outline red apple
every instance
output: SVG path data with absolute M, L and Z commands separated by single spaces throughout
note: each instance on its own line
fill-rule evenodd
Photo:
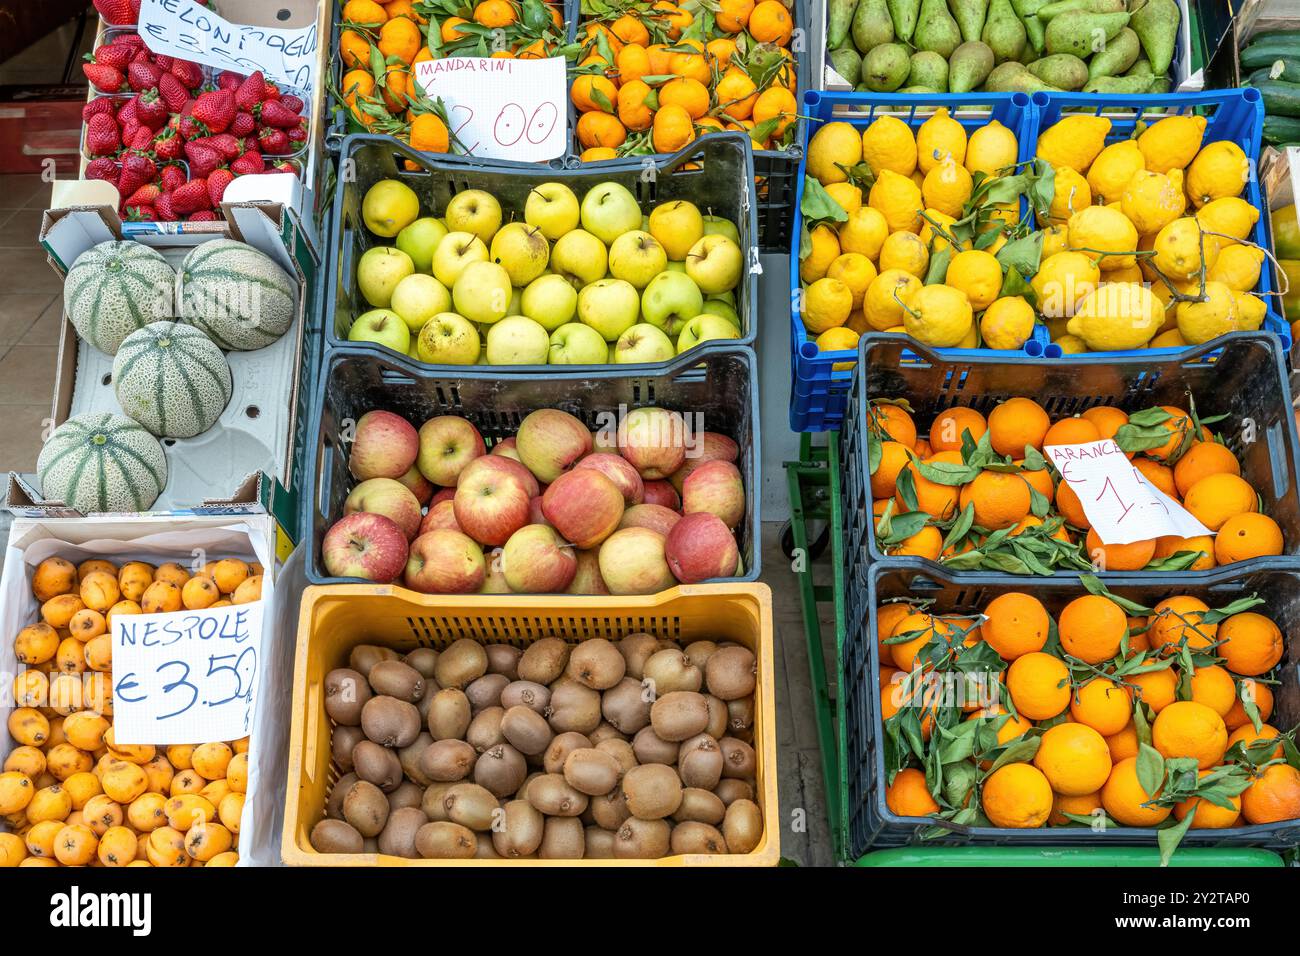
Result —
M 356 478 L 363 480 L 376 477 L 400 478 L 414 463 L 421 446 L 414 426 L 400 416 L 384 410 L 372 410 L 362 415 L 356 423 L 353 441 L 349 456 L 349 469 Z
M 504 550 L 500 548 L 495 548 L 485 556 L 486 564 L 486 575 L 478 593 L 485 594 L 510 594 L 511 590 L 505 578 L 504 571 L 503 557 Z
M 478 463 L 465 469 L 453 500 L 455 518 L 462 531 L 482 545 L 503 546 L 515 532 L 528 523 L 530 493 L 524 482 L 514 470 L 522 467 L 508 458 L 485 456 Z
M 745 490 L 739 469 L 730 462 L 717 460 L 702 464 L 687 477 L 683 487 L 683 515 L 705 512 L 716 514 L 729 529 L 733 529 L 743 520 L 745 509 Z
M 490 454 L 494 455 L 503 456 L 519 461 L 515 437 L 511 436 L 498 441 L 491 448 Z
M 421 473 L 434 484 L 451 487 L 456 485 L 459 474 L 470 461 L 487 453 L 485 443 L 477 428 L 463 417 L 447 415 L 429 419 L 419 429 L 419 450 L 417 465 Z
M 342 518 L 327 531 L 322 544 L 322 558 L 326 571 L 333 577 L 355 577 L 383 583 L 391 582 L 400 576 L 408 556 L 408 542 L 402 530 L 389 518 L 379 514 L 358 512 Z
M 665 558 L 665 536 L 646 528 L 625 528 L 617 531 L 602 543 L 598 555 L 599 571 L 611 594 L 652 594 L 671 588 L 677 583 Z
M 709 461 L 720 460 L 735 463 L 739 453 L 738 445 L 730 438 L 715 432 L 703 432 L 695 436 L 695 441 L 687 448 L 685 460 L 680 468 L 671 475 L 669 480 L 680 495 L 686 477 L 703 464 Z
M 527 525 L 513 534 L 505 545 L 501 560 L 505 581 L 513 593 L 547 593 L 564 592 L 576 574 L 577 562 L 573 547 L 566 544 L 548 525 Z
M 413 493 L 421 506 L 428 505 L 434 493 L 434 486 L 421 474 L 414 464 L 406 473 L 397 479 Z
M 660 505 L 674 511 L 681 511 L 681 502 L 678 492 L 668 480 L 652 480 L 644 482 L 644 503 Z
M 361 482 L 352 489 L 344 503 L 344 515 L 360 512 L 383 515 L 391 519 L 403 532 L 408 541 L 415 537 L 420 526 L 422 517 L 420 504 L 416 497 L 407 487 L 397 480 L 388 478 L 372 478 Z
M 530 499 L 529 516 L 528 524 L 544 524 L 549 525 L 550 523 L 545 517 L 543 506 L 543 495 L 537 495 Z
M 619 451 L 636 469 L 643 479 L 665 479 L 679 468 L 685 459 L 686 425 L 679 413 L 651 407 L 634 409 L 623 418 L 618 430 Z
M 405 583 L 408 588 L 425 593 L 474 593 L 480 588 L 487 574 L 483 552 L 479 545 L 462 532 L 446 529 L 436 529 L 418 537 L 411 544 L 405 571 Z
M 604 452 L 618 453 L 617 426 L 612 423 L 605 427 L 592 431 L 593 452 Z
M 600 573 L 597 550 L 576 551 L 577 568 L 575 575 L 566 592 L 573 595 L 606 595 L 610 593 Z
M 637 471 L 628 461 L 617 454 L 606 452 L 596 452 L 585 457 L 574 466 L 574 471 L 588 468 L 598 470 L 611 480 L 620 489 L 626 506 L 631 506 L 641 503 L 644 497 L 644 486 L 643 481 Z
M 547 521 L 567 540 L 577 547 L 583 549 L 594 547 L 615 531 L 624 512 L 624 495 L 612 480 L 596 469 L 577 468 L 558 477 L 548 488 L 543 496 L 542 507 Z
M 449 488 L 437 488 L 429 503 L 430 507 L 435 506 L 442 501 L 454 499 L 456 489 L 453 487 Z
M 624 513 L 619 528 L 636 527 L 644 527 L 658 532 L 666 536 L 671 529 L 682 518 L 679 513 L 663 506 L 652 504 L 640 504 L 627 509 Z
M 683 583 L 696 583 L 713 578 L 734 576 L 737 572 L 739 554 L 734 535 L 718 517 L 706 512 L 697 512 L 684 516 L 668 534 L 665 544 L 665 552 L 668 565 L 676 578 Z
M 422 519 L 417 534 L 422 535 L 430 531 L 441 528 L 459 531 L 463 531 L 456 520 L 454 512 L 454 502 L 450 499 L 445 499 L 432 505 Z
M 458 485 L 463 483 L 480 468 L 493 469 L 513 474 L 522 482 L 530 497 L 541 494 L 542 490 L 534 476 L 515 458 L 503 455 L 496 456 L 489 454 L 476 459 L 469 463 L 461 473 L 458 479 Z
M 573 415 L 558 409 L 541 409 L 531 413 L 521 422 L 516 437 L 516 451 L 521 462 L 542 482 L 550 482 L 591 451 L 593 438 L 585 425 Z

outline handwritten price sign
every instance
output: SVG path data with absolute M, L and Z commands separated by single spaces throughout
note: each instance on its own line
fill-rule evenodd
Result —
M 163 614 L 114 616 L 112 632 L 114 676 L 114 726 L 117 742 L 144 744 L 199 743 L 242 738 L 250 733 L 259 667 L 258 649 L 262 630 L 263 604 L 259 601 L 248 604 Z
M 1104 544 L 1127 544 L 1168 535 L 1191 537 L 1212 533 L 1176 501 L 1163 493 L 1138 470 L 1114 441 L 1109 439 L 1075 445 L 1047 446 L 1044 451 L 1079 499 L 1084 512 Z
M 415 69 L 416 80 L 429 97 L 443 100 L 452 136 L 465 153 L 478 157 L 540 162 L 562 155 L 567 147 L 567 118 L 564 58 L 528 60 L 472 57 L 451 57 L 418 63 Z

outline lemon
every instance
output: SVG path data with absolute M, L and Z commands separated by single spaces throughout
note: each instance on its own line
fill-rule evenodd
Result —
M 1223 235 L 1216 237 L 1221 248 L 1234 245 L 1236 240 L 1246 239 L 1259 218 L 1260 211 L 1244 200 L 1234 196 L 1215 199 L 1198 209 L 1195 215 L 1206 231 Z
M 866 322 L 872 329 L 886 331 L 903 323 L 904 305 L 910 302 L 911 297 L 922 288 L 921 281 L 915 276 L 901 270 L 889 270 L 881 272 L 868 288 L 864 301 L 863 309 Z
M 830 226 L 822 224 L 811 231 L 811 252 L 800 261 L 800 277 L 803 282 L 810 283 L 824 277 L 830 264 L 840 255 L 841 251 L 837 234 Z
M 847 122 L 832 122 L 823 126 L 814 134 L 809 142 L 806 160 L 807 172 L 824 185 L 847 181 L 847 175 L 840 166 L 853 166 L 862 160 L 862 140 L 855 128 Z
M 908 333 L 922 343 L 936 347 L 956 347 L 969 335 L 973 327 L 973 310 L 967 296 L 960 290 L 944 284 L 937 284 L 922 287 L 912 295 L 903 316 L 903 323 Z
M 1186 190 L 1194 206 L 1199 208 L 1216 199 L 1239 196 L 1250 176 L 1250 164 L 1243 150 L 1233 142 L 1219 141 L 1210 144 L 1200 151 L 1187 169 Z
M 806 329 L 813 334 L 819 334 L 829 329 L 844 325 L 852 309 L 852 293 L 848 285 L 838 279 L 824 277 L 811 284 L 804 292 L 802 316 Z
M 989 221 L 1000 221 L 1004 226 L 1012 227 L 1019 223 L 1021 217 L 1019 203 L 1014 201 L 1006 203 L 995 204 L 991 207 L 992 215 Z
M 1165 308 L 1148 288 L 1138 283 L 1105 283 L 1083 299 L 1067 327 L 1067 333 L 1080 336 L 1091 351 L 1110 351 L 1136 349 L 1145 346 L 1160 329 L 1165 319 Z
M 1045 259 L 1059 252 L 1065 251 L 1069 248 L 1068 237 L 1068 231 L 1064 224 L 1053 224 L 1043 229 L 1043 240 L 1041 256 Z
M 1102 271 L 1101 278 L 1103 282 L 1141 282 L 1145 280 L 1142 272 L 1138 266 L 1135 264 L 1131 266 L 1113 270 Z
M 868 199 L 868 205 L 882 213 L 890 231 L 904 230 L 917 231 L 920 226 L 919 211 L 923 208 L 921 191 L 912 180 L 890 170 L 883 170 L 871 188 Z M 880 237 L 883 244 L 884 235 Z
M 1194 217 L 1182 217 L 1172 222 L 1158 232 L 1154 242 L 1154 266 L 1163 274 L 1175 279 L 1185 279 L 1199 274 L 1203 263 L 1207 271 L 1214 266 L 1218 255 L 1218 243 L 1213 237 L 1204 236 L 1199 223 Z
M 1239 292 L 1248 292 L 1254 288 L 1258 282 L 1265 254 L 1260 249 L 1238 243 L 1234 243 L 1222 250 L 1213 266 L 1207 270 L 1207 280 L 1218 281 Z
M 1040 135 L 1036 150 L 1036 156 L 1045 160 L 1058 170 L 1062 167 L 1067 167 L 1084 174 L 1102 150 L 1112 125 L 1108 118 L 1084 114 L 1071 114 L 1061 118 Z
M 1083 353 L 1088 351 L 1087 345 L 1081 337 L 1067 333 L 1053 340 L 1055 344 L 1059 347 L 1064 355 L 1077 354 Z
M 1049 222 L 1067 222 L 1074 213 L 1092 205 L 1092 193 L 1090 185 L 1083 175 L 1068 167 L 1061 167 L 1056 170 L 1054 178 L 1054 195 L 1048 211 Z
M 931 168 L 924 178 L 922 189 L 922 197 L 925 208 L 933 208 L 953 217 L 960 217 L 965 206 L 971 196 L 973 185 L 971 174 L 963 167 L 950 160 Z
M 899 269 L 923 279 L 928 266 L 929 254 L 926 245 L 916 233 L 900 231 L 888 235 L 880 251 L 878 265 L 881 272 L 891 269 Z
M 1122 193 L 1121 210 L 1130 220 L 1141 235 L 1154 234 L 1170 222 L 1183 215 L 1186 205 L 1182 172 L 1176 169 L 1164 174 L 1142 169 L 1132 177 Z
M 1015 134 L 997 120 L 993 120 L 973 132 L 968 139 L 964 166 L 969 173 L 984 172 L 989 178 L 1012 172 L 1017 161 L 1019 148 Z
M 997 298 L 985 311 L 980 320 L 980 331 L 986 347 L 1003 350 L 1019 350 L 1032 335 L 1036 321 L 1034 309 L 1020 295 Z
M 946 235 L 951 235 L 951 227 L 957 222 L 954 218 L 934 209 L 925 209 L 919 234 L 921 240 L 930 251 L 931 256 L 952 245 Z M 936 226 L 943 231 L 937 231 Z
M 382 180 L 371 187 L 363 197 L 362 212 L 363 220 L 370 231 L 377 236 L 391 238 L 419 217 L 420 208 L 419 199 L 415 192 L 404 183 L 396 180 Z
M 826 192 L 847 214 L 851 215 L 862 206 L 863 197 L 861 191 L 857 185 L 847 182 L 833 183 L 825 187 Z
M 839 280 L 849 287 L 852 294 L 852 310 L 861 309 L 866 290 L 877 275 L 877 271 L 871 260 L 861 253 L 849 252 L 843 254 L 833 261 L 827 272 L 827 277 Z
M 1001 264 L 992 254 L 981 250 L 967 250 L 958 253 L 951 260 L 946 271 L 944 283 L 964 293 L 975 311 L 980 311 L 988 307 L 997 299 L 1003 280 Z
M 1233 297 L 1241 328 L 1248 331 L 1255 331 L 1261 327 L 1267 311 L 1267 306 L 1258 296 L 1245 292 L 1233 290 Z
M 1137 144 L 1144 157 L 1147 169 L 1154 172 L 1163 173 L 1186 167 L 1196 156 L 1200 149 L 1206 123 L 1205 117 L 1198 115 L 1178 115 L 1164 118 L 1151 125 L 1138 137 Z
M 1163 348 L 1184 347 L 1188 344 L 1176 327 L 1175 329 L 1162 332 L 1150 341 L 1150 348 Z
M 917 129 L 916 142 L 919 169 L 924 175 L 948 158 L 960 166 L 965 162 L 967 139 L 965 130 L 961 124 L 951 118 L 947 107 L 941 107 Z
M 976 326 L 972 323 L 971 327 L 967 333 L 958 343 L 956 347 L 961 349 L 976 348 L 979 344 L 979 338 Z
M 910 128 L 898 117 L 885 115 L 877 118 L 863 131 L 861 139 L 862 158 L 876 175 L 888 168 L 902 176 L 911 176 L 917 165 L 917 147 Z
M 818 350 L 827 352 L 850 350 L 856 350 L 859 338 L 859 333 L 845 327 L 836 327 L 825 331 L 817 337 L 816 342 Z M 835 371 L 851 369 L 856 363 L 852 361 L 834 363 L 832 367 Z
M 839 226 L 839 245 L 841 252 L 854 252 L 861 253 L 874 262 L 878 258 L 880 249 L 890 230 L 884 214 L 878 209 L 868 206 L 864 206 L 849 215 L 848 219 Z
M 1069 318 L 1075 314 L 1080 303 L 1095 290 L 1100 281 L 1101 274 L 1092 257 L 1080 252 L 1068 251 L 1054 254 L 1042 260 L 1037 273 L 1029 283 L 1037 298 L 1039 311 L 1048 319 Z
M 996 255 L 1001 248 L 1007 243 L 1007 239 L 1006 234 L 999 229 L 998 234 L 991 244 L 985 246 L 985 250 L 991 254 Z M 990 230 L 984 229 L 979 233 L 982 235 Z
M 1200 344 L 1225 333 L 1243 329 L 1232 290 L 1221 282 L 1206 282 L 1204 292 L 1205 302 L 1179 302 L 1175 310 L 1179 332 L 1189 344 Z
M 1144 156 L 1134 140 L 1128 139 L 1105 147 L 1090 166 L 1086 179 L 1095 196 L 1099 196 L 1106 204 L 1120 201 L 1122 194 L 1134 175 L 1145 168 Z
M 1139 236 L 1132 222 L 1118 210 L 1111 207 L 1091 206 L 1073 214 L 1067 224 L 1070 247 L 1074 249 L 1084 250 L 1095 256 L 1103 254 L 1098 265 L 1104 269 L 1120 268 L 1133 264 Z
M 1137 257 L 1137 263 L 1145 279 L 1150 282 L 1161 281 L 1153 266 L 1151 255 Z M 1158 234 L 1158 233 L 1143 234 L 1139 236 L 1138 251 L 1143 252 L 1153 252 L 1155 240 Z
M 1174 311 L 1177 304 L 1174 300 L 1173 293 L 1177 292 L 1184 295 L 1200 295 L 1200 281 L 1198 276 L 1190 279 L 1174 280 L 1171 285 L 1160 279 L 1150 284 L 1152 291 L 1167 310 L 1165 328 L 1171 328 L 1176 326 Z

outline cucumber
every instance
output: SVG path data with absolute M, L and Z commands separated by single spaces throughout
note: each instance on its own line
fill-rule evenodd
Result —
M 1266 66 L 1255 70 L 1251 73 L 1245 83 L 1254 86 L 1259 81 L 1264 80 L 1275 79 L 1293 83 L 1300 83 L 1300 55 L 1279 58 Z M 1270 75 L 1280 62 L 1281 66 L 1277 76 Z
M 1289 36 L 1254 42 L 1239 53 L 1239 59 L 1242 69 L 1252 70 L 1267 66 L 1277 59 L 1289 56 L 1295 56 L 1298 42 L 1300 42 L 1300 31 Z
M 1262 80 L 1252 85 L 1261 93 L 1266 113 L 1271 116 L 1279 116 L 1300 117 L 1300 83 L 1291 83 L 1280 80 Z
M 1274 142 L 1289 142 L 1300 140 L 1300 118 L 1289 116 L 1274 115 L 1265 117 L 1263 128 L 1263 137 Z

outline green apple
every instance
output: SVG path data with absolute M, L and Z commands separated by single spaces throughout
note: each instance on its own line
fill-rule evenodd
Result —
M 486 262 L 489 257 L 488 248 L 482 240 L 468 232 L 451 232 L 444 237 L 435 250 L 432 261 L 432 273 L 444 286 L 451 288 L 467 265 L 477 262 Z
M 671 358 L 677 353 L 673 343 L 663 331 L 649 324 L 637 324 L 627 329 L 618 339 L 614 360 L 616 364 L 632 364 L 658 362 Z
M 581 229 L 576 229 L 565 234 L 556 241 L 550 257 L 550 267 L 579 290 L 583 287 L 605 276 L 607 269 L 607 249 L 604 243 L 591 233 Z
M 421 361 L 418 348 L 418 336 L 411 336 L 410 344 L 406 353 L 409 358 L 419 361 Z
M 481 351 L 480 335 L 473 324 L 455 312 L 445 311 L 434 316 L 421 328 L 416 341 L 418 357 L 423 362 L 441 365 L 471 365 L 476 363 Z
M 568 322 L 552 332 L 550 339 L 549 363 L 555 365 L 595 365 L 606 364 L 610 359 L 610 353 L 607 344 L 600 334 L 590 327 L 577 322 Z
M 726 236 L 713 234 L 705 236 L 692 246 L 686 260 L 686 271 L 703 293 L 713 294 L 733 289 L 740 280 L 744 257 L 738 245 Z
M 666 270 L 685 274 L 685 261 L 672 260 L 670 259 L 667 264 Z
M 739 246 L 740 241 L 739 232 L 736 226 L 731 220 L 711 215 L 702 216 L 704 235 L 723 235 L 729 238 Z
M 608 346 L 607 360 L 608 364 L 617 364 L 617 353 L 618 347 L 617 342 L 610 342 Z
M 629 282 L 639 290 L 645 288 L 652 279 L 666 268 L 667 256 L 663 246 L 651 234 L 635 229 L 618 237 L 610 247 L 608 267 L 611 275 Z
M 739 329 L 724 317 L 705 313 L 693 318 L 685 324 L 676 342 L 678 355 L 705 341 L 716 339 L 737 339 L 740 335 Z
M 393 291 L 390 308 L 404 320 L 412 332 L 416 332 L 434 315 L 451 309 L 451 299 L 449 291 L 435 277 L 417 272 L 401 280 Z
M 596 330 L 607 341 L 615 341 L 628 329 L 636 324 L 640 311 L 640 298 L 635 288 L 626 280 L 607 278 L 598 280 L 586 286 L 577 295 L 577 313 L 580 321 Z
M 403 354 L 408 352 L 410 341 L 410 331 L 406 323 L 394 312 L 388 309 L 379 308 L 363 313 L 354 320 L 348 334 L 349 341 L 358 342 L 373 342 Z
M 641 308 L 644 321 L 662 330 L 671 338 L 675 338 L 685 323 L 703 311 L 703 297 L 692 279 L 684 273 L 673 271 L 665 271 L 654 277 L 642 293 Z
M 649 231 L 664 247 L 670 260 L 683 261 L 691 248 L 704 234 L 704 222 L 697 205 L 685 200 L 675 200 L 657 206 L 651 213 L 649 219 Z
M 639 229 L 642 222 L 642 213 L 633 194 L 625 186 L 612 182 L 605 182 L 592 187 L 583 198 L 580 210 L 581 221 L 583 228 L 594 235 L 608 246 L 619 236 L 626 232 Z
M 710 294 L 706 296 L 706 301 L 713 300 L 721 301 L 734 308 L 737 304 L 736 296 L 734 290 L 726 290 L 726 291 Z
M 494 196 L 483 190 L 472 189 L 459 192 L 448 202 L 444 216 L 450 232 L 468 232 L 478 237 L 486 244 L 490 242 L 493 236 L 501 226 L 502 212 L 500 204 Z
M 431 274 L 433 253 L 448 231 L 444 223 L 434 217 L 424 217 L 414 221 L 399 232 L 396 238 L 396 246 L 410 256 L 418 273 Z
M 549 333 L 540 324 L 524 316 L 512 316 L 495 323 L 488 332 L 486 343 L 486 352 L 489 365 L 546 365 L 550 346 Z
M 576 313 L 578 294 L 569 282 L 557 275 L 552 274 L 539 277 L 531 282 L 525 289 L 522 296 L 521 313 L 539 323 L 550 332 L 573 320 Z
M 702 314 L 709 314 L 721 317 L 735 325 L 737 329 L 741 329 L 741 320 L 736 309 L 724 300 L 717 298 L 709 298 L 703 301 Z
M 452 288 L 452 298 L 456 312 L 472 321 L 492 324 L 506 316 L 513 291 L 509 276 L 503 267 L 493 262 L 476 262 L 468 265 L 456 280 Z
M 414 272 L 414 265 L 410 257 L 399 249 L 387 246 L 375 246 L 363 253 L 357 265 L 357 284 L 363 296 L 370 305 L 377 308 L 389 308 L 393 292 L 399 282 Z
M 523 290 L 515 286 L 512 290 L 510 302 L 507 309 L 507 315 L 522 315 L 522 298 Z
M 368 189 L 362 203 L 362 217 L 367 227 L 373 234 L 387 238 L 395 237 L 400 231 L 416 219 L 419 214 L 419 199 L 415 192 L 403 182 L 396 180 L 383 180 Z
M 539 276 L 547 266 L 550 252 L 549 242 L 539 228 L 521 222 L 511 222 L 502 227 L 492 239 L 490 247 L 490 259 L 503 267 L 509 275 L 513 285 L 523 287 Z
M 525 222 L 540 229 L 548 240 L 555 241 L 565 234 L 577 228 L 580 218 L 580 209 L 578 201 L 572 190 L 567 185 L 557 182 L 547 182 L 534 187 L 526 200 L 524 214 Z

